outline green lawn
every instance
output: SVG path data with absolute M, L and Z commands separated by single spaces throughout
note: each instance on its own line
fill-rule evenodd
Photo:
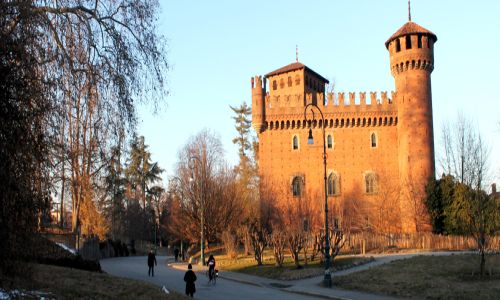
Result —
M 165 299 L 169 300 L 188 299 L 183 295 L 173 292 L 168 295 L 161 291 L 160 287 L 147 283 L 128 279 L 115 277 L 110 275 L 48 265 L 37 264 L 32 266 L 32 278 L 10 278 L 0 277 L 0 286 L 7 291 L 12 290 L 35 291 L 41 292 L 46 298 L 67 299 Z
M 283 267 L 280 268 L 275 265 L 273 256 L 272 256 L 270 251 L 265 252 L 263 264 L 262 266 L 258 266 L 253 256 L 245 256 L 241 255 L 236 259 L 231 259 L 224 255 L 216 256 L 217 264 L 220 269 L 224 270 L 244 273 L 273 279 L 290 280 L 300 279 L 322 275 L 324 272 L 324 268 L 317 257 L 314 261 L 308 261 L 307 266 L 303 260 L 300 261 L 301 268 L 297 269 L 293 261 L 290 256 L 286 257 Z M 373 260 L 372 258 L 368 258 L 345 256 L 338 256 L 334 262 L 334 268 L 339 269 L 344 269 Z
M 378 294 L 383 294 L 415 299 L 500 299 L 500 254 L 488 256 L 486 267 L 488 275 L 482 279 L 478 276 L 479 264 L 479 255 L 421 256 L 394 262 L 364 271 L 345 276 L 335 277 L 335 285 L 348 289 L 361 290 Z

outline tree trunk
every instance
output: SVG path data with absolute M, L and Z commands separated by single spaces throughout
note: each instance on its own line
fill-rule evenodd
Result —
M 485 258 L 484 249 L 482 249 L 481 251 L 481 255 L 480 272 L 482 278 L 484 276 L 485 268 Z

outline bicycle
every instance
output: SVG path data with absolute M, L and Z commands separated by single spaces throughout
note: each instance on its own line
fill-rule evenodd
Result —
M 206 274 L 208 278 L 208 284 L 213 283 L 211 284 L 216 285 L 216 283 L 218 275 L 218 270 L 212 269 L 214 268 L 209 268 L 209 269 L 206 273 Z

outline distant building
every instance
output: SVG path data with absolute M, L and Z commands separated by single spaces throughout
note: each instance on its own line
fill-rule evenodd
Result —
M 431 79 L 431 73 L 434 67 L 434 45 L 437 39 L 435 34 L 409 20 L 384 43 L 389 52 L 391 73 L 395 81 L 395 91 L 378 93 L 328 93 L 324 90 L 328 80 L 305 65 L 298 61 L 261 76 L 252 77 L 252 125 L 258 134 L 259 146 L 259 170 L 262 180 L 261 193 L 265 193 L 264 189 L 274 189 L 276 202 L 305 199 L 314 202 L 317 208 L 316 213 L 322 215 L 324 194 L 322 128 L 325 128 L 325 139 L 327 155 L 327 192 L 336 223 L 348 218 L 352 219 L 351 226 L 389 232 L 411 232 L 430 229 L 428 218 L 423 201 L 425 194 L 425 185 L 430 177 L 434 176 L 434 154 Z M 304 107 L 313 102 L 322 110 L 326 121 L 322 122 L 318 111 L 314 110 L 314 122 L 312 113 L 308 110 L 307 121 L 304 116 Z M 311 127 L 315 141 L 314 145 L 307 145 L 309 128 Z

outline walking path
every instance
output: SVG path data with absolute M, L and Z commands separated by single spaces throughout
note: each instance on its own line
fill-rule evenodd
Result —
M 280 290 L 294 293 L 319 297 L 330 299 L 339 299 L 366 300 L 370 299 L 379 300 L 399 299 L 397 298 L 388 296 L 371 294 L 357 291 L 341 289 L 336 287 L 328 288 L 320 286 L 324 276 L 318 276 L 306 279 L 288 281 L 278 280 L 255 276 L 236 272 L 224 271 L 219 271 L 219 277 L 238 282 L 263 287 L 280 289 Z M 397 260 L 405 259 L 421 255 L 430 255 L 439 256 L 450 255 L 456 253 L 464 253 L 462 252 L 453 252 L 420 252 L 400 254 L 381 254 L 371 255 L 376 259 L 366 264 L 332 273 L 333 280 L 338 276 L 342 276 L 365 270 Z M 177 269 L 187 270 L 187 263 L 169 263 L 168 266 Z M 193 265 L 193 271 L 202 272 L 207 268 L 197 265 Z

